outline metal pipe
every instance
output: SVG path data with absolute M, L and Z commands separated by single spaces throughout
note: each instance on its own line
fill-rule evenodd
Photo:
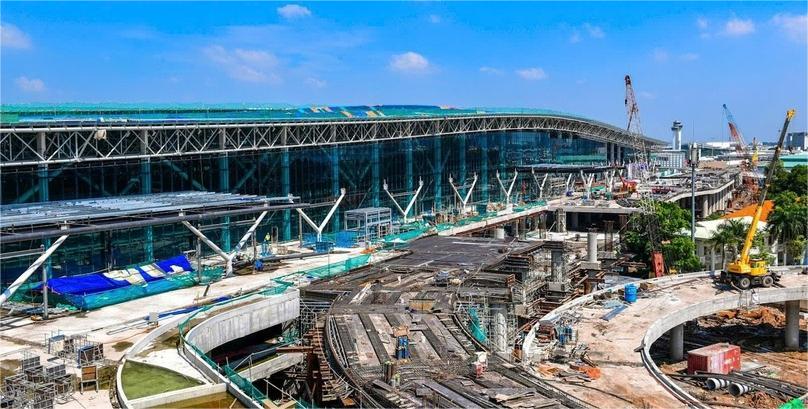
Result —
M 183 226 L 184 225 L 204 243 L 223 259 L 225 261 L 226 267 L 225 276 L 229 276 L 232 272 L 232 255 L 226 253 L 220 248 L 206 237 L 202 232 L 197 229 L 187 221 L 182 221 Z
M 345 196 L 346 191 L 343 187 L 340 191 L 340 196 L 331 208 L 326 216 L 319 226 L 314 223 L 303 211 L 300 207 L 296 209 L 300 215 L 317 233 L 317 241 L 321 241 L 322 232 L 325 227 L 330 220 L 334 213 Z
M 738 383 L 731 383 L 729 386 L 729 390 L 730 394 L 737 397 L 742 395 L 750 391 L 751 387 L 747 385 Z
M 458 198 L 461 202 L 462 209 L 465 213 L 467 204 L 471 197 L 471 195 L 478 179 L 476 172 L 473 176 L 473 180 L 471 186 L 467 191 L 465 196 L 461 196 L 458 189 L 454 184 L 451 175 L 449 178 L 449 182 L 454 192 Z
M 234 250 L 232 250 L 232 254 L 238 253 L 247 241 L 254 233 L 258 226 L 264 218 L 268 213 L 267 211 L 263 211 L 259 216 L 254 223 L 253 223 L 245 234 L 237 244 Z
M 729 381 L 725 379 L 713 378 L 708 378 L 706 382 L 707 389 L 710 390 L 714 390 L 723 389 L 729 386 Z
M 6 302 L 29 277 L 54 253 L 69 236 L 68 233 L 60 237 L 43 253 L 37 258 L 31 266 L 27 269 L 0 295 L 0 305 Z
M 104 226 L 92 226 L 71 228 L 69 227 L 40 232 L 24 233 L 11 233 L 0 236 L 0 244 L 4 244 L 34 240 L 39 240 L 51 237 L 59 236 L 64 234 L 75 235 L 94 233 L 103 231 L 120 230 L 143 227 L 176 223 L 186 221 L 199 221 L 226 216 L 233 216 L 256 213 L 258 212 L 302 208 L 309 207 L 307 203 L 266 206 L 259 206 L 235 210 L 220 211 L 200 214 L 174 216 L 156 219 L 132 221 L 116 223 Z

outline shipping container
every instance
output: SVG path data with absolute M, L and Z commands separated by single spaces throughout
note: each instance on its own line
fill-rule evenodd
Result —
M 718 343 L 689 351 L 687 360 L 688 364 L 687 370 L 688 374 L 693 374 L 697 372 L 721 374 L 727 374 L 733 371 L 740 370 L 741 363 L 740 348 L 741 347 L 727 343 Z

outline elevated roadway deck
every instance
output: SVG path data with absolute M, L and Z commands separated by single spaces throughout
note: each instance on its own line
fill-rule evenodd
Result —
M 583 385 L 578 385 L 557 381 L 552 384 L 568 393 L 597 407 L 683 408 L 688 407 L 707 407 L 677 386 L 659 370 L 650 358 L 650 346 L 668 330 L 693 319 L 728 309 L 752 307 L 761 304 L 803 300 L 808 298 L 808 275 L 796 274 L 802 268 L 784 268 L 785 272 L 780 282 L 781 287 L 762 288 L 741 292 L 716 283 L 710 273 L 694 273 L 643 281 L 654 285 L 647 297 L 643 296 L 609 321 L 601 319 L 609 310 L 594 300 L 598 295 L 618 289 L 616 287 L 600 291 L 578 299 L 551 312 L 541 322 L 554 322 L 562 317 L 573 318 L 580 342 L 588 345 L 588 355 L 600 368 L 602 376 Z M 530 356 L 534 351 L 526 349 L 526 355 Z M 530 332 L 535 334 L 536 326 Z

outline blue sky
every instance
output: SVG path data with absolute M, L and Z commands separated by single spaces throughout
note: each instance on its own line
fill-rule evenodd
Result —
M 436 105 L 546 108 L 580 114 L 621 126 L 625 124 L 623 75 L 632 74 L 639 102 L 643 127 L 649 135 L 669 140 L 671 121 L 682 120 L 686 139 L 721 140 L 729 138 L 720 104 L 728 103 L 747 139 L 774 140 L 787 107 L 799 110 L 791 130 L 805 130 L 808 125 L 806 32 L 807 2 L 503 3 L 406 2 L 402 3 L 24 3 L 0 2 L 1 35 L 0 94 L 3 103 L 38 102 L 248 102 L 300 104 L 432 104 Z

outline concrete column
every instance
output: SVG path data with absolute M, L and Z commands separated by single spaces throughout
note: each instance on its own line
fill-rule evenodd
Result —
M 593 263 L 597 262 L 597 231 L 590 230 L 587 234 L 587 254 L 588 262 Z
M 798 301 L 789 301 L 785 302 L 785 308 L 786 322 L 784 346 L 786 350 L 792 351 L 794 350 L 798 350 L 799 346 L 799 306 L 800 302 Z
M 494 325 L 493 331 L 494 333 L 492 339 L 493 346 L 496 352 L 506 352 L 508 343 L 507 340 L 507 327 L 506 314 L 507 310 L 505 306 L 499 305 L 491 306 L 491 315 L 493 315 Z
M 670 349 L 669 351 L 670 359 L 675 362 L 682 361 L 684 352 L 683 337 L 683 332 L 684 328 L 683 323 L 669 330 L 669 345 Z
M 505 229 L 502 227 L 496 227 L 495 230 L 495 238 L 498 239 L 504 239 L 505 237 Z
M 709 196 L 704 196 L 702 200 L 702 218 L 705 219 L 709 216 Z

